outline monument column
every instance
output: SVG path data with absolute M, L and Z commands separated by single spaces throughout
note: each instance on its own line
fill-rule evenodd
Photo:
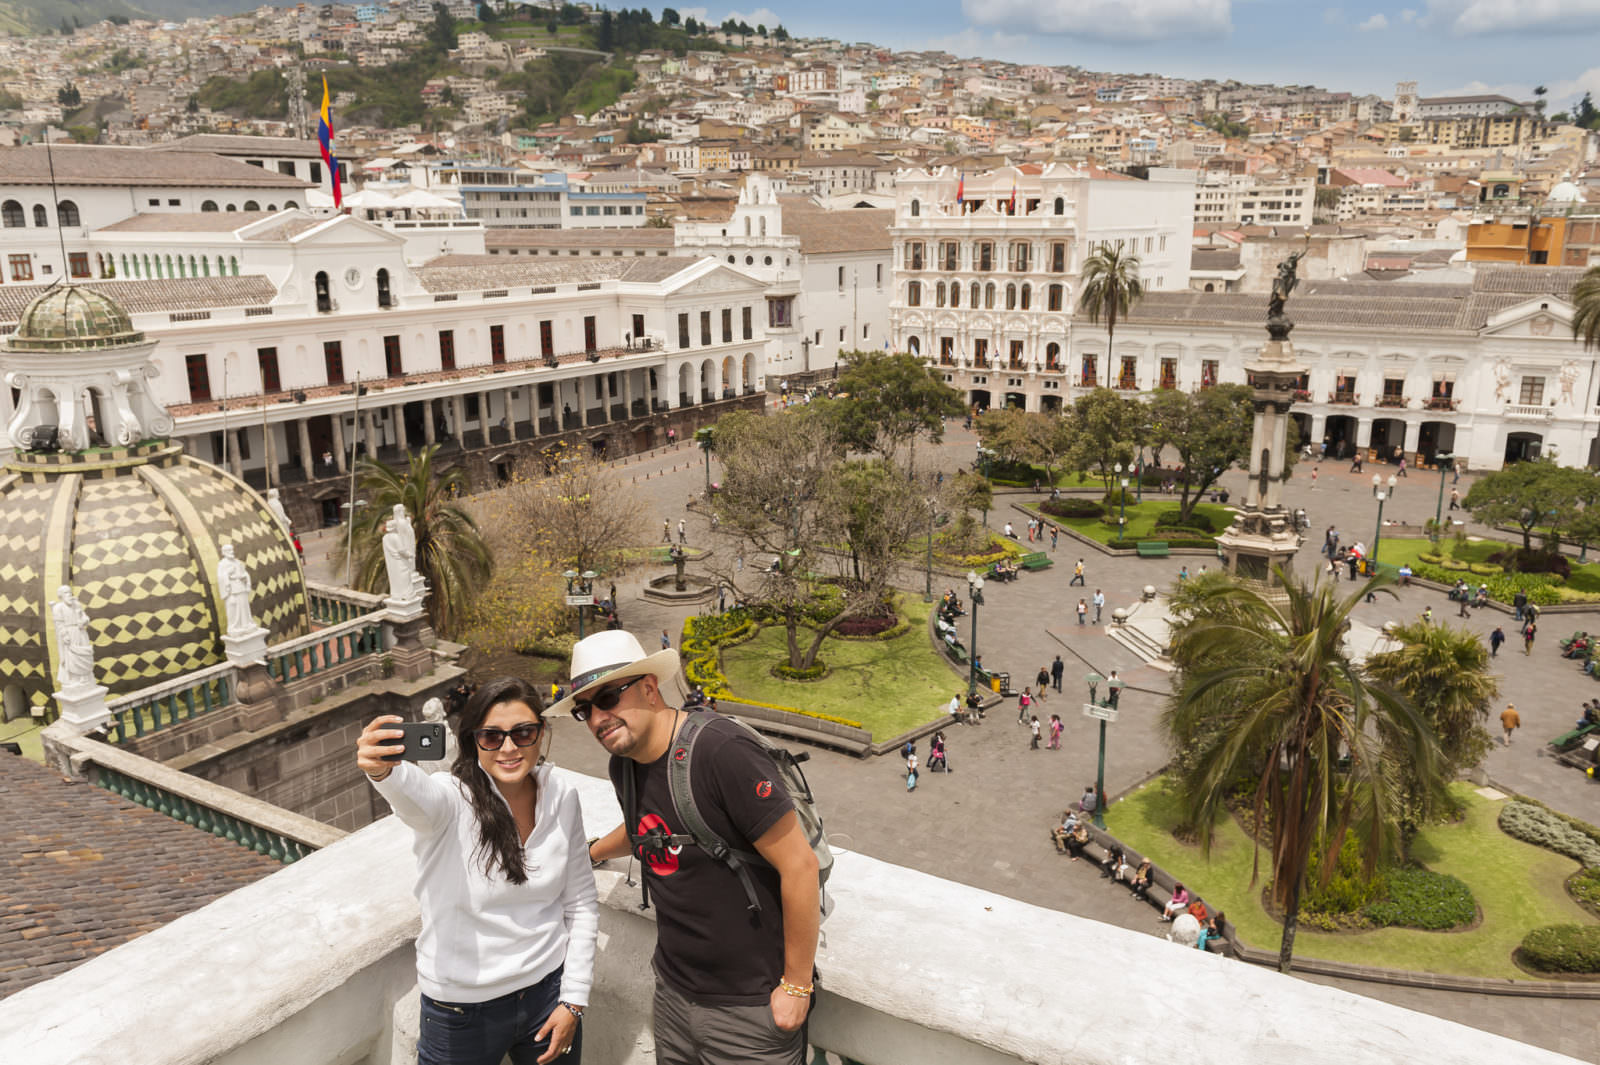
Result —
M 409 452 L 409 444 L 405 422 L 404 409 L 404 404 L 397 404 L 391 410 L 391 420 L 395 427 L 396 441 L 397 445 L 402 452 Z
M 333 453 L 335 469 L 341 475 L 347 472 L 346 467 L 346 454 L 344 437 L 342 412 L 337 412 L 330 418 L 333 440 Z
M 431 446 L 436 443 L 436 432 L 435 425 L 436 411 L 435 400 L 428 399 L 423 401 L 424 408 L 423 419 L 424 441 L 426 445 Z
M 315 479 L 315 456 L 312 454 L 308 422 L 303 416 L 296 421 L 300 450 L 300 461 L 304 475 L 308 482 Z

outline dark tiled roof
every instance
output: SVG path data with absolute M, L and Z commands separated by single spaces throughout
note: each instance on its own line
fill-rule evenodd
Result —
M 1455 330 L 1470 292 L 1466 286 L 1405 285 L 1403 289 L 1389 283 L 1371 282 L 1322 282 L 1314 289 L 1296 293 L 1289 303 L 1288 316 L 1300 326 L 1381 327 L 1406 330 Z M 1264 330 L 1267 301 L 1265 294 L 1149 293 L 1135 305 L 1129 321 L 1210 323 L 1222 325 L 1260 324 Z M 1447 296 L 1429 290 L 1448 290 Z
M 109 297 L 130 314 L 210 309 L 228 307 L 266 305 L 275 297 L 278 291 L 268 278 L 257 275 L 245 276 L 154 280 L 100 281 L 78 283 L 83 287 Z M 51 285 L 0 285 L 0 323 L 17 322 L 27 305 Z
M 1205 271 L 1228 270 L 1238 269 L 1240 265 L 1240 252 L 1236 249 L 1214 249 L 1202 248 L 1191 251 L 1191 269 Z
M 1477 269 L 1472 287 L 1474 292 L 1487 293 L 1493 292 L 1518 293 L 1529 295 L 1552 295 L 1567 299 L 1573 287 L 1587 270 L 1583 267 L 1541 266 L 1482 266 Z
M 670 277 L 699 260 L 693 257 L 673 256 L 632 257 L 510 258 L 503 256 L 450 255 L 438 257 L 414 272 L 425 290 L 431 293 L 444 293 L 509 288 L 515 286 L 541 286 L 614 280 L 652 282 Z
M 606 248 L 632 247 L 673 248 L 675 234 L 671 228 L 637 227 L 628 229 L 531 230 L 490 228 L 485 230 L 486 246 L 490 248 Z
M 781 202 L 783 211 L 782 224 L 785 233 L 800 238 L 802 252 L 806 254 L 857 251 L 887 251 L 893 246 L 889 229 L 895 213 L 892 209 L 861 208 L 834 210 L 819 208 L 805 197 L 782 197 Z
M 75 186 L 105 186 L 144 185 L 198 187 L 243 187 L 297 190 L 313 187 L 306 181 L 208 152 L 182 151 L 152 151 L 130 147 L 78 145 L 64 145 L 51 147 L 56 184 Z M 43 145 L 0 149 L 0 183 L 12 185 L 49 185 L 51 181 L 50 163 Z
M 7 811 L 0 834 L 0 997 L 60 974 L 103 952 L 161 926 L 282 867 L 277 861 L 85 783 L 65 783 L 56 772 L 26 759 L 0 752 L 0 798 Z
M 162 233 L 185 232 L 232 232 L 268 217 L 275 212 L 253 212 L 139 213 L 102 228 L 97 232 L 158 232 Z
M 231 156 L 257 156 L 265 158 L 320 158 L 320 145 L 314 140 L 223 134 L 196 134 L 151 146 L 150 151 L 188 150 L 209 152 Z

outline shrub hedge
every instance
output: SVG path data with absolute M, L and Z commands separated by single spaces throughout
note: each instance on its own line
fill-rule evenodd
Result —
M 1600 913 L 1600 868 L 1585 868 L 1568 880 L 1568 890 L 1580 903 L 1584 904 L 1593 912 Z
M 1518 800 L 1506 803 L 1499 816 L 1498 822 L 1501 829 L 1516 838 L 1570 857 L 1587 867 L 1600 867 L 1600 843 L 1547 808 Z
M 1408 927 L 1429 930 L 1443 930 L 1469 924 L 1475 919 L 1477 911 L 1475 901 L 1467 885 L 1455 877 L 1413 866 L 1390 869 L 1385 878 L 1387 887 L 1384 897 L 1374 900 L 1363 908 L 1363 916 L 1374 925 Z
M 810 666 L 797 669 L 782 663 L 775 664 L 772 670 L 774 674 L 784 679 L 796 681 L 808 681 L 820 679 L 826 675 L 828 671 L 826 664 L 820 661 L 816 661 Z
M 1105 513 L 1103 503 L 1093 499 L 1080 497 L 1063 497 L 1055 500 L 1047 500 L 1039 504 L 1037 509 L 1046 515 L 1062 518 L 1099 518 Z
M 1563 924 L 1534 928 L 1523 939 L 1520 948 L 1520 960 L 1530 968 L 1544 972 L 1567 973 L 1600 973 L 1600 925 Z

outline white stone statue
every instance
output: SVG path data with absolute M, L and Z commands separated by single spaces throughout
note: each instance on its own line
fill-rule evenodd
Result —
M 67 584 L 58 589 L 57 600 L 52 606 L 59 656 L 59 665 L 56 677 L 58 688 L 63 691 L 94 685 L 93 664 L 93 646 L 88 631 L 88 615 Z
M 458 742 L 455 733 L 450 729 L 443 700 L 435 697 L 425 701 L 422 708 L 422 716 L 425 721 L 445 724 L 445 756 L 442 761 L 425 763 L 424 767 L 430 772 L 446 771 L 454 764 L 458 751 Z
M 1574 402 L 1574 389 L 1579 373 L 1577 361 L 1568 359 L 1564 362 L 1559 372 L 1560 390 L 1560 397 L 1563 402 L 1570 404 Z
M 420 580 L 416 570 L 416 547 L 414 530 L 401 505 L 394 506 L 394 515 L 387 523 L 382 542 L 391 599 L 404 602 L 414 600 L 421 597 Z
M 1509 401 L 1509 391 L 1511 383 L 1511 375 L 1509 366 L 1503 358 L 1494 366 L 1494 373 L 1496 382 L 1495 395 L 1496 400 Z
M 216 573 L 217 582 L 223 593 L 228 633 L 234 635 L 254 632 L 258 627 L 251 613 L 250 598 L 253 585 L 248 569 L 242 561 L 236 558 L 234 546 L 230 543 L 224 543 L 221 548 L 223 557 L 218 565 Z
M 268 488 L 266 503 L 269 511 L 278 521 L 283 528 L 286 534 L 292 535 L 292 522 L 288 515 L 280 498 L 279 490 L 275 488 Z

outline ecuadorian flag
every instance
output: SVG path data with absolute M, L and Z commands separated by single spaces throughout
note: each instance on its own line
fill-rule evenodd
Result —
M 322 158 L 328 171 L 334 204 L 336 211 L 342 207 L 342 192 L 338 164 L 333 152 L 333 132 L 331 124 L 329 92 L 325 75 L 323 81 L 324 93 L 318 125 L 318 137 Z

